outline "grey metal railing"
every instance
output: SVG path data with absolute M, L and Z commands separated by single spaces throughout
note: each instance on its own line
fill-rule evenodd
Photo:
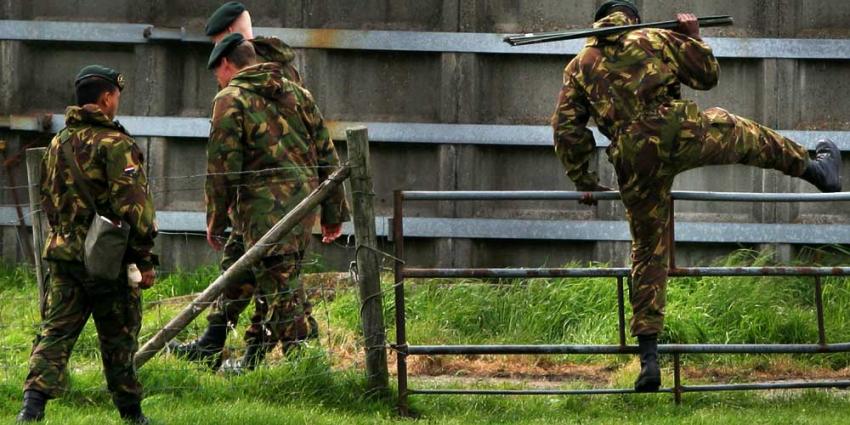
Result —
M 277 36 L 297 48 L 363 50 L 416 52 L 544 55 L 575 55 L 585 44 L 585 40 L 574 40 L 513 48 L 502 41 L 503 34 L 483 33 L 435 32 L 323 29 L 280 28 L 259 27 L 254 29 L 257 35 Z M 0 23 L 0 40 L 134 44 L 154 42 L 175 42 L 210 43 L 201 32 L 193 32 L 183 28 L 165 28 L 144 24 L 3 20 Z M 712 45 L 716 56 L 723 58 L 763 58 L 817 60 L 850 60 L 850 40 L 839 39 L 741 38 L 706 37 L 707 42 Z
M 394 292 L 396 331 L 396 340 L 392 347 L 397 351 L 397 371 L 399 394 L 398 406 L 402 413 L 407 413 L 409 395 L 457 394 L 476 395 L 562 395 L 627 394 L 636 392 L 631 389 L 530 390 L 432 389 L 411 389 L 408 380 L 407 357 L 423 355 L 454 355 L 601 354 L 635 354 L 638 347 L 626 345 L 626 332 L 624 283 L 630 279 L 628 268 L 466 268 L 444 269 L 407 267 L 404 262 L 404 201 L 558 200 L 579 200 L 585 193 L 579 192 L 560 192 L 538 191 L 512 192 L 478 191 L 445 192 L 429 191 L 396 191 L 394 195 L 393 238 L 395 245 Z M 407 340 L 407 326 L 405 310 L 405 278 L 551 278 L 555 277 L 610 277 L 616 279 L 619 345 L 411 345 Z M 850 380 L 836 380 L 705 385 L 682 385 L 680 357 L 685 354 L 730 354 L 827 353 L 850 352 L 850 342 L 828 344 L 824 322 L 822 276 L 850 276 L 850 267 L 676 267 L 674 231 L 669 231 L 671 254 L 670 252 L 669 277 L 690 276 L 809 276 L 813 278 L 818 334 L 817 344 L 664 344 L 659 346 L 659 352 L 673 355 L 674 383 L 671 388 L 662 388 L 659 392 L 672 393 L 677 404 L 684 392 L 850 387 Z M 739 202 L 833 202 L 850 200 L 850 192 L 821 194 L 673 192 L 673 200 Z M 620 199 L 618 192 L 597 192 L 592 195 L 594 199 L 604 201 Z M 673 220 L 671 207 L 671 226 Z

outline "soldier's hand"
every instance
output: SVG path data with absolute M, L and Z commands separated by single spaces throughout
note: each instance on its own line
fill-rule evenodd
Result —
M 700 39 L 700 35 L 699 24 L 698 18 L 693 14 L 689 13 L 679 13 L 677 15 L 678 27 L 677 31 L 681 33 L 689 36 L 696 39 Z
M 597 205 L 597 201 L 591 192 L 584 193 L 579 201 L 579 203 L 590 206 L 594 206 Z M 606 186 L 597 184 L 597 187 L 592 192 L 599 192 L 609 191 L 614 190 Z
M 142 289 L 148 289 L 152 287 L 155 283 L 156 277 L 156 271 L 152 266 L 149 270 L 140 271 L 142 279 L 139 283 L 139 287 Z
M 322 243 L 329 244 L 336 240 L 342 233 L 342 224 L 341 223 L 337 224 L 322 225 L 322 236 L 323 234 Z
M 208 245 L 215 251 L 221 251 L 223 246 L 219 239 L 219 236 L 213 234 L 208 227 L 206 236 Z

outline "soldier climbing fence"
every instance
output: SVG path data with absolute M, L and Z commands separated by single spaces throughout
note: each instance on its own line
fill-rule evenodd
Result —
M 500 192 L 486 191 L 396 191 L 394 195 L 393 236 L 396 257 L 394 289 L 396 340 L 392 347 L 397 352 L 398 404 L 401 414 L 408 414 L 408 396 L 441 394 L 458 395 L 582 395 L 635 393 L 633 389 L 593 389 L 559 390 L 523 389 L 511 390 L 451 389 L 414 389 L 409 387 L 407 360 L 409 356 L 477 355 L 544 355 L 567 354 L 603 355 L 637 353 L 637 347 L 627 345 L 626 336 L 624 281 L 629 281 L 629 268 L 406 268 L 404 261 L 404 203 L 423 201 L 461 201 L 580 200 L 584 192 L 535 191 Z M 616 279 L 619 345 L 416 345 L 408 343 L 405 303 L 405 278 L 476 278 L 489 279 L 520 278 L 557 278 L 607 277 Z M 850 267 L 677 267 L 675 263 L 674 229 L 669 230 L 671 250 L 669 272 L 670 277 L 743 276 L 807 276 L 813 278 L 813 297 L 815 302 L 818 334 L 817 342 L 810 344 L 673 344 L 659 345 L 659 352 L 673 355 L 674 385 L 659 392 L 672 393 L 678 405 L 684 392 L 850 387 L 850 380 L 829 380 L 709 385 L 686 385 L 682 384 L 680 356 L 687 354 L 781 354 L 850 352 L 850 342 L 828 343 L 824 320 L 822 276 L 850 276 Z M 850 192 L 826 194 L 718 193 L 714 192 L 673 192 L 673 200 L 732 202 L 834 202 L 850 200 Z M 604 201 L 620 199 L 617 192 L 593 193 L 594 199 Z M 670 225 L 675 225 L 672 207 Z

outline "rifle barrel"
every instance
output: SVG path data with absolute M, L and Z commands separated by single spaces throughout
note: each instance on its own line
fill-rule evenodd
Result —
M 590 37 L 595 36 L 605 36 L 645 28 L 652 28 L 675 29 L 679 25 L 677 20 L 665 21 L 610 27 L 564 31 L 559 31 L 513 35 L 509 35 L 504 38 L 505 42 L 513 46 L 518 46 Z M 727 15 L 698 18 L 700 27 L 712 27 L 733 25 L 734 21 L 732 17 Z

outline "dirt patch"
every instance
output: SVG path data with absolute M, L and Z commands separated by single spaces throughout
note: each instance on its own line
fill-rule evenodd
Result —
M 543 357 L 527 356 L 508 357 L 504 356 L 414 356 L 408 358 L 408 372 L 411 377 L 424 378 L 437 381 L 448 380 L 460 382 L 489 381 L 515 383 L 537 387 L 554 387 L 566 382 L 580 382 L 595 386 L 609 386 L 625 375 L 636 375 L 640 369 L 637 358 L 620 364 L 589 363 L 575 363 L 558 361 Z M 777 381 L 835 380 L 850 379 L 850 368 L 836 370 L 824 367 L 803 367 L 787 359 L 779 358 L 765 365 L 761 365 L 755 368 L 718 366 L 686 365 L 682 368 L 683 380 L 692 383 L 723 383 Z M 334 365 L 340 368 L 363 367 L 361 350 L 357 349 L 352 350 L 339 346 L 333 350 Z M 395 375 L 395 353 L 389 352 L 390 374 Z M 672 375 L 672 369 L 670 364 L 663 364 L 664 374 Z
M 525 381 L 530 380 L 552 382 L 581 381 L 596 384 L 604 384 L 609 382 L 613 373 L 617 371 L 616 367 L 598 364 L 555 363 L 543 358 L 521 359 L 511 359 L 485 356 L 445 357 L 424 356 L 411 358 L 409 362 L 409 373 L 413 376 L 428 376 L 433 377 L 440 376 L 490 378 Z
M 310 300 L 314 300 L 324 302 L 330 302 L 334 300 L 338 291 L 352 288 L 354 284 L 349 273 L 337 273 L 315 273 L 302 275 L 300 279 L 305 289 Z

